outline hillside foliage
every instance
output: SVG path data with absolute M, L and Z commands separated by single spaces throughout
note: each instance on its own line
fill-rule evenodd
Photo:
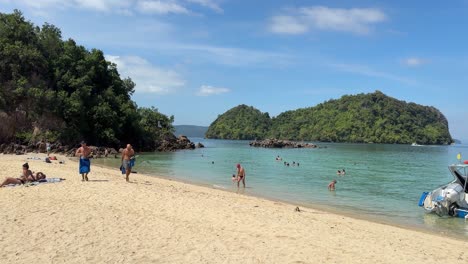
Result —
M 135 102 L 131 100 L 135 85 L 130 78 L 120 78 L 116 65 L 106 60 L 102 51 L 97 49 L 88 50 L 71 39 L 62 40 L 60 28 L 45 23 L 41 28 L 24 19 L 21 12 L 16 10 L 11 14 L 0 13 L 0 116 L 4 121 L 0 130 L 0 143 L 15 141 L 19 143 L 26 143 L 39 140 L 72 144 L 84 139 L 90 144 L 105 146 L 116 146 L 125 143 L 134 143 L 138 149 L 153 150 L 159 139 L 173 130 L 172 124 L 173 118 L 158 112 L 156 108 L 138 108 Z
M 205 135 L 207 138 L 222 139 L 241 139 L 239 140 L 248 139 L 263 138 L 271 126 L 271 119 L 268 113 L 263 113 L 252 107 L 244 105 L 240 105 L 233 108 L 218 117 L 209 127 Z
M 210 133 L 206 137 L 219 138 L 241 139 L 237 135 L 250 135 L 239 129 L 245 127 L 247 132 L 261 124 L 264 133 L 258 133 L 253 136 L 242 137 L 243 139 L 266 138 L 330 142 L 383 143 L 410 144 L 414 142 L 421 144 L 449 144 L 453 141 L 448 129 L 448 122 L 442 113 L 433 107 L 404 102 L 388 96 L 379 91 L 367 94 L 346 95 L 338 99 L 325 102 L 313 107 L 287 111 L 270 120 L 264 120 L 267 114 L 252 114 L 246 118 L 245 115 L 239 115 L 231 110 L 220 116 L 209 128 Z M 261 111 L 251 109 L 251 113 L 258 113 Z M 235 128 L 236 134 L 232 134 L 231 128 Z M 244 119 L 249 120 L 243 123 Z M 235 120 L 236 125 L 232 126 Z M 216 129 L 211 128 L 215 125 Z

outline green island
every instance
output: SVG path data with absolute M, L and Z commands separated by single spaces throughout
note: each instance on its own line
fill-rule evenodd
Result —
M 231 109 L 219 116 L 210 126 L 206 134 L 206 138 L 223 139 L 240 139 L 247 140 L 273 138 L 291 140 L 331 142 L 373 143 L 408 144 L 414 143 L 423 144 L 451 144 L 453 140 L 449 132 L 447 118 L 437 109 L 430 106 L 424 106 L 414 103 L 408 103 L 388 96 L 379 91 L 373 93 L 352 95 L 345 95 L 339 99 L 326 101 L 313 107 L 298 109 L 284 112 L 273 118 L 257 109 L 244 105 L 240 105 Z
M 93 145 L 115 147 L 131 142 L 137 150 L 150 151 L 158 149 L 165 139 L 174 137 L 173 117 L 162 114 L 154 107 L 138 107 L 131 97 L 135 90 L 135 83 L 129 78 L 122 78 L 119 74 L 116 65 L 106 60 L 102 51 L 97 49 L 89 50 L 78 44 L 72 39 L 62 40 L 61 30 L 53 25 L 45 23 L 41 28 L 26 20 L 20 11 L 16 10 L 10 14 L 0 13 L 0 118 L 2 122 L 0 129 L 0 143 L 31 144 L 38 141 L 57 142 L 64 145 L 76 145 L 79 141 L 84 140 Z

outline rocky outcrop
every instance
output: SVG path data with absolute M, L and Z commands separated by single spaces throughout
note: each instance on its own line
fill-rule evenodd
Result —
M 186 136 L 182 135 L 178 137 L 172 136 L 174 137 L 166 137 L 157 148 L 157 151 L 166 152 L 170 151 L 174 151 L 182 149 L 195 149 L 195 144 L 190 141 Z
M 184 149 L 204 148 L 203 144 L 199 143 L 196 145 L 183 135 L 176 137 L 173 135 L 169 135 L 162 141 L 157 143 L 155 147 L 147 150 L 141 150 L 144 151 L 155 151 L 153 150 L 164 152 L 174 151 Z M 46 153 L 46 143 L 41 141 L 36 143 L 31 143 L 27 145 L 8 143 L 0 144 L 0 153 L 7 154 L 41 153 Z M 118 158 L 123 149 L 117 150 L 113 148 L 105 147 L 89 146 L 91 149 L 91 157 L 94 158 L 111 157 Z M 63 145 L 60 143 L 53 143 L 49 145 L 51 148 L 50 153 L 63 154 L 70 157 L 74 157 L 79 144 L 73 146 Z
M 271 139 L 267 139 L 265 140 L 257 141 L 253 141 L 248 144 L 253 147 L 276 148 L 318 148 L 318 146 L 314 144 L 301 142 L 290 141 L 286 140 Z

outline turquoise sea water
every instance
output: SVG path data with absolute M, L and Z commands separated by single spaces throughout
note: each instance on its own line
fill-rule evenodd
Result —
M 316 206 L 373 220 L 454 235 L 468 236 L 468 222 L 458 218 L 440 218 L 434 215 L 427 215 L 417 205 L 422 191 L 430 191 L 452 180 L 448 165 L 457 162 L 456 156 L 460 151 L 468 160 L 468 146 L 461 145 L 445 146 L 425 146 L 415 147 L 406 145 L 355 144 L 319 143 L 320 149 L 270 149 L 249 147 L 248 141 L 212 140 L 192 138 L 191 141 L 203 143 L 206 148 L 168 153 L 156 153 L 140 154 L 137 160 L 135 170 L 141 173 L 157 175 L 180 180 L 212 186 L 216 188 L 237 191 L 237 187 L 231 182 L 231 176 L 236 172 L 235 167 L 236 163 L 240 163 L 245 167 L 247 187 L 243 193 L 281 200 L 296 204 Z M 119 167 L 119 159 L 100 159 L 95 162 L 108 166 Z M 328 191 L 327 184 L 334 179 L 338 181 L 335 192 Z M 336 175 L 337 170 L 345 168 L 347 173 L 344 177 Z M 283 157 L 283 161 L 276 161 L 276 155 Z M 290 162 L 291 167 L 284 166 L 284 161 Z M 293 161 L 298 162 L 301 166 L 292 166 Z

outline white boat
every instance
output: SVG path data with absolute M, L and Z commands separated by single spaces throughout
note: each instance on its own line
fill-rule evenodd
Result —
M 449 166 L 449 170 L 454 177 L 453 181 L 438 188 L 430 192 L 423 192 L 418 205 L 424 208 L 426 212 L 435 213 L 440 216 L 453 216 L 457 217 L 468 218 L 468 164 L 455 164 Z
M 411 146 L 422 146 L 424 145 L 420 145 L 414 142 L 414 143 L 411 144 Z

